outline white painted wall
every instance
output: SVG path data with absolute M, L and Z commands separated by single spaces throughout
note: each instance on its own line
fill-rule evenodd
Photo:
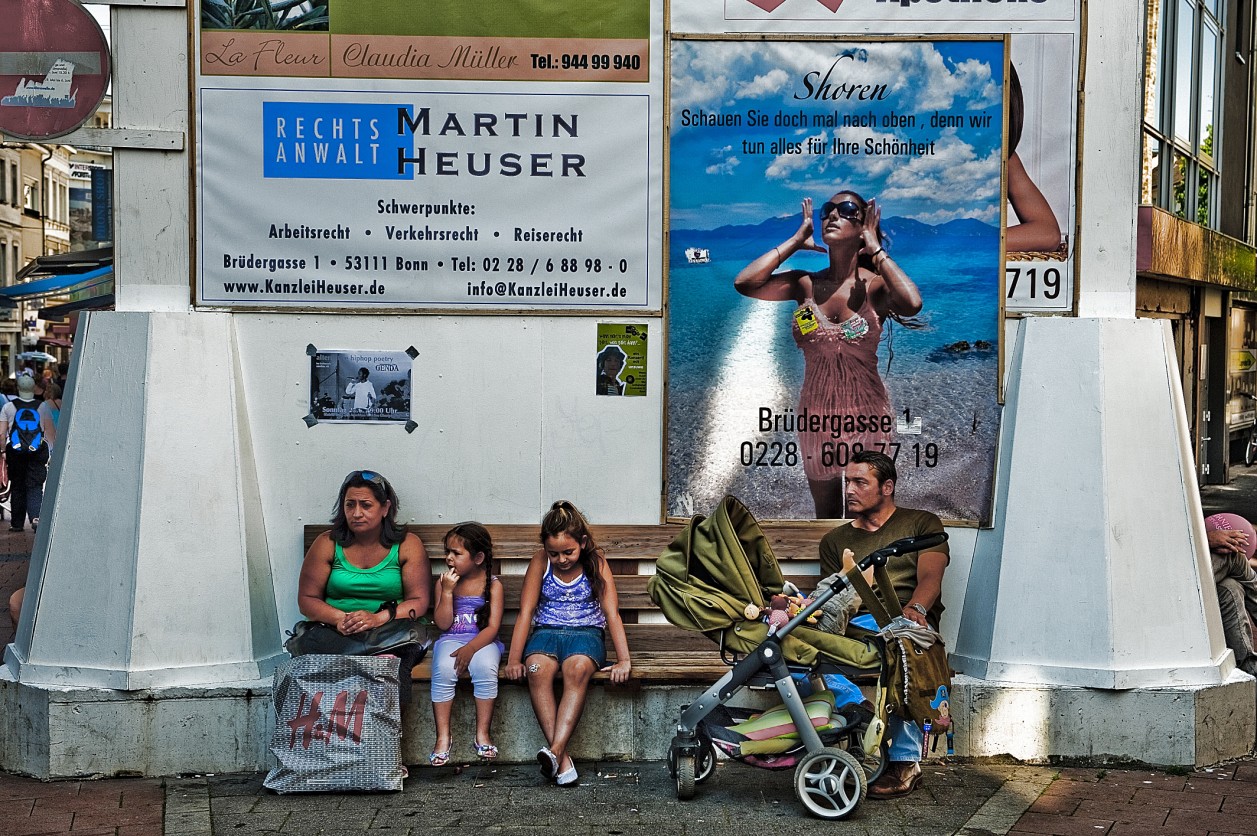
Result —
M 342 477 L 351 470 L 366 468 L 381 471 L 398 489 L 404 521 L 452 524 L 470 518 L 496 523 L 536 523 L 553 500 L 569 498 L 595 523 L 659 523 L 662 476 L 662 346 L 660 320 L 558 317 L 265 315 L 233 314 L 243 366 L 242 381 L 260 488 L 261 507 L 273 566 L 281 625 L 297 620 L 295 592 L 302 547 L 302 525 L 329 521 Z M 305 353 L 307 343 L 322 349 L 414 349 L 412 417 L 420 427 L 408 435 L 401 427 L 321 423 L 309 429 L 301 419 L 309 411 L 310 359 Z M 649 327 L 648 397 L 598 397 L 593 390 L 598 321 L 646 323 Z

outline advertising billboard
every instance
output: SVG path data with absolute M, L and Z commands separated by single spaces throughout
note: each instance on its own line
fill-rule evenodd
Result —
M 249 4 L 202 0 L 199 15 L 197 303 L 232 308 L 657 310 L 661 304 L 662 230 L 662 7 L 659 1 L 486 3 L 472 8 L 445 0 L 426 4 L 420 16 L 404 0 L 340 0 Z

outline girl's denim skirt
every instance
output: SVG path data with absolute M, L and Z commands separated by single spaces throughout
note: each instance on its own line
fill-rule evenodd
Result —
M 599 670 L 607 665 L 603 628 L 590 626 L 582 627 L 564 627 L 548 625 L 536 625 L 526 643 L 524 654 L 525 659 L 531 654 L 540 654 L 556 658 L 561 665 L 568 657 L 579 655 L 591 658 Z

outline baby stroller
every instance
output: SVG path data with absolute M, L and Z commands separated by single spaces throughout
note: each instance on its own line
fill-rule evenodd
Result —
M 673 625 L 703 633 L 717 643 L 732 669 L 682 712 L 667 758 L 679 800 L 693 798 L 696 786 L 714 774 L 717 750 L 752 766 L 774 769 L 794 768 L 795 794 L 812 815 L 831 820 L 846 818 L 862 803 L 868 786 L 886 767 L 889 744 L 884 740 L 887 674 L 882 663 L 884 652 L 875 634 L 867 634 L 867 640 L 835 635 L 809 627 L 808 619 L 849 584 L 842 572 L 822 580 L 811 601 L 783 625 L 774 629 L 758 620 L 758 610 L 783 588 L 784 578 L 769 544 L 750 512 L 735 498 L 726 496 L 710 517 L 695 516 L 657 562 L 657 572 L 647 588 L 652 599 Z M 875 683 L 873 699 L 836 706 L 822 675 L 833 672 L 853 677 L 871 675 Z M 901 539 L 859 560 L 852 573 L 885 563 L 889 557 L 929 548 L 947 539 L 943 534 Z M 781 707 L 760 713 L 727 705 L 745 687 L 775 688 L 782 699 Z M 805 675 L 814 692 L 806 700 L 801 695 L 794 675 Z

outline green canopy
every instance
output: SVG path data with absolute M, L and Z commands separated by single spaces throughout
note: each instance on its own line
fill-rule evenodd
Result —
M 750 511 L 736 497 L 726 496 L 708 518 L 696 514 L 656 561 L 656 574 L 648 583 L 648 593 L 669 622 L 684 629 L 701 632 L 718 643 L 723 635 L 725 647 L 736 652 L 745 653 L 755 649 L 767 636 L 768 625 L 758 619 L 748 620 L 744 612 L 748 606 L 765 607 L 773 594 L 781 594 L 784 578 L 770 545 Z M 826 659 L 862 668 L 876 668 L 881 661 L 877 650 L 872 644 L 800 626 L 782 641 L 783 651 L 790 662 L 809 666 Z

